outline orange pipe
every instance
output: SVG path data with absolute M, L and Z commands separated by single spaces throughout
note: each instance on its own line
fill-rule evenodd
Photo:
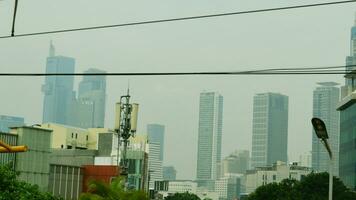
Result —
M 0 153 L 10 153 L 21 152 L 25 152 L 29 149 L 28 148 L 27 146 L 10 146 L 10 149 L 8 149 L 4 147 L 0 146 Z

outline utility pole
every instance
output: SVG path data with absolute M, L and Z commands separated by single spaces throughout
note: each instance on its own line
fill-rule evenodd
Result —
M 117 155 L 117 159 L 118 169 L 120 166 L 120 175 L 125 178 L 125 188 L 128 180 L 128 169 L 127 150 L 129 142 L 129 138 L 134 136 L 137 128 L 137 120 L 138 108 L 138 104 L 134 103 L 135 104 L 130 104 L 130 100 L 129 89 L 127 95 L 121 96 L 119 103 L 116 103 L 115 129 L 118 137 Z M 119 164 L 119 148 L 122 142 L 123 144 L 122 155 Z

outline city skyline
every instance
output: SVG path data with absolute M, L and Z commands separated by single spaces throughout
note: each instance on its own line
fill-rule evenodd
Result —
M 53 40 L 56 44 L 58 55 L 66 55 L 76 59 L 76 72 L 83 72 L 90 66 L 100 66 L 101 70 L 110 72 L 153 71 L 181 71 L 188 70 L 204 71 L 261 69 L 274 67 L 330 66 L 344 64 L 344 57 L 349 54 L 350 27 L 353 25 L 355 9 L 350 6 L 329 7 L 276 13 L 269 15 L 261 14 L 202 21 L 150 26 L 131 29 L 116 29 L 105 31 L 52 35 L 17 39 L 1 40 L 1 54 L 5 55 L 1 61 L 1 69 L 5 72 L 44 72 L 45 57 L 48 53 L 48 41 Z M 107 102 L 105 127 L 113 127 L 113 105 L 126 90 L 129 78 L 133 98 L 142 105 L 138 132 L 144 132 L 148 123 L 166 124 L 165 164 L 175 166 L 179 172 L 179 178 L 195 177 L 195 163 L 181 161 L 196 159 L 197 129 L 197 116 L 199 93 L 204 90 L 219 91 L 225 98 L 225 106 L 229 111 L 224 114 L 224 131 L 222 155 L 227 155 L 236 148 L 251 150 L 252 116 L 252 99 L 254 94 L 264 92 L 280 92 L 290 97 L 289 156 L 290 160 L 297 160 L 300 154 L 311 149 L 311 141 L 312 93 L 316 82 L 334 81 L 342 84 L 344 80 L 341 75 L 309 76 L 209 77 L 129 77 L 107 77 Z M 183 16 L 198 13 L 204 13 L 278 6 L 287 3 L 283 2 L 237 1 L 206 3 L 203 8 L 195 2 L 188 9 L 184 2 L 161 2 L 165 9 L 159 10 L 152 4 L 145 2 L 143 7 L 137 8 L 134 3 L 125 3 L 126 11 L 118 12 L 113 8 L 122 6 L 112 1 L 112 8 L 96 3 L 93 7 L 105 9 L 102 19 L 92 18 L 97 12 L 78 2 L 62 2 L 55 6 L 51 3 L 43 1 L 43 5 L 49 8 L 41 13 L 30 12 L 38 3 L 21 2 L 27 9 L 19 13 L 18 30 L 22 32 L 39 29 L 46 30 L 58 27 L 71 27 L 81 26 L 83 21 L 95 24 L 115 22 L 119 19 L 123 21 L 132 21 L 144 19 Z M 1 114 L 24 117 L 29 125 L 41 122 L 43 97 L 39 90 L 44 81 L 40 78 L 5 78 L 1 79 L 0 90 L 6 94 L 2 99 L 5 106 Z M 0 10 L 13 8 L 12 4 L 2 0 Z M 0 23 L 0 33 L 8 33 L 6 23 Z M 137 11 L 137 16 L 124 17 L 127 11 Z M 86 8 L 77 19 L 77 8 Z M 1 12 L 1 19 L 6 19 L 8 12 Z M 32 26 L 26 20 L 42 22 Z M 20 93 L 28 101 L 18 98 Z M 67 10 L 65 17 L 60 10 Z M 78 84 L 80 78 L 74 81 L 74 85 Z M 289 2 L 299 4 L 298 0 Z M 339 17 L 329 16 L 333 13 Z M 248 19 L 250 23 L 243 23 Z M 94 40 L 98 37 L 103 39 Z

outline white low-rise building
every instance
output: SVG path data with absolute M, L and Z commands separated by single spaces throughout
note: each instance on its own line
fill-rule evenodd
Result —
M 188 180 L 175 180 L 173 181 L 155 181 L 155 190 L 158 194 L 160 196 L 163 198 L 173 195 L 176 193 L 185 193 L 187 192 L 192 194 L 196 194 L 199 198 L 204 199 L 219 200 L 219 196 L 217 192 L 212 192 L 205 188 L 198 187 L 198 185 L 196 181 Z
M 285 179 L 290 179 L 301 180 L 305 176 L 312 172 L 312 169 L 308 167 L 298 166 L 298 163 L 288 164 L 280 161 L 276 161 L 278 162 L 272 166 L 264 167 L 258 167 L 253 170 L 248 170 L 244 176 L 243 187 L 244 192 L 249 193 L 253 192 L 260 186 L 275 182 L 280 182 Z

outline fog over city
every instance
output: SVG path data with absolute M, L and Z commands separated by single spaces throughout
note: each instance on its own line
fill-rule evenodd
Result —
M 51 40 L 55 46 L 56 54 L 75 58 L 75 72 L 81 73 L 90 68 L 95 68 L 110 72 L 166 72 L 233 71 L 254 70 L 270 68 L 318 67 L 339 66 L 345 65 L 345 57 L 350 54 L 350 30 L 354 23 L 356 8 L 355 4 L 329 6 L 202 19 L 95 30 L 43 35 L 0 39 L 0 73 L 44 73 Z M 140 104 L 137 134 L 145 134 L 147 124 L 154 123 L 165 125 L 164 165 L 173 165 L 177 171 L 177 179 L 196 179 L 199 108 L 199 96 L 201 92 L 212 91 L 220 93 L 224 98 L 222 140 L 222 158 L 237 150 L 251 150 L 252 134 L 253 96 L 258 93 L 273 92 L 289 96 L 288 153 L 288 161 L 298 161 L 299 155 L 311 151 L 313 94 L 318 82 L 334 81 L 344 85 L 343 75 L 211 75 L 207 76 L 108 76 L 106 85 L 107 89 L 105 127 L 114 128 L 114 105 L 126 92 L 129 84 L 132 101 Z M 323 1 L 289 0 L 291 1 L 271 0 L 182 1 L 178 0 L 131 1 L 39 0 L 20 0 L 15 33 L 19 34 L 44 31 L 162 19 L 286 6 L 305 3 L 318 3 Z M 0 77 L 0 115 L 23 116 L 27 125 L 42 123 L 43 95 L 40 88 L 44 83 L 44 77 Z M 13 2 L 9 0 L 0 1 L 0 36 L 11 34 Z M 74 90 L 78 91 L 78 84 L 83 78 L 77 75 Z

